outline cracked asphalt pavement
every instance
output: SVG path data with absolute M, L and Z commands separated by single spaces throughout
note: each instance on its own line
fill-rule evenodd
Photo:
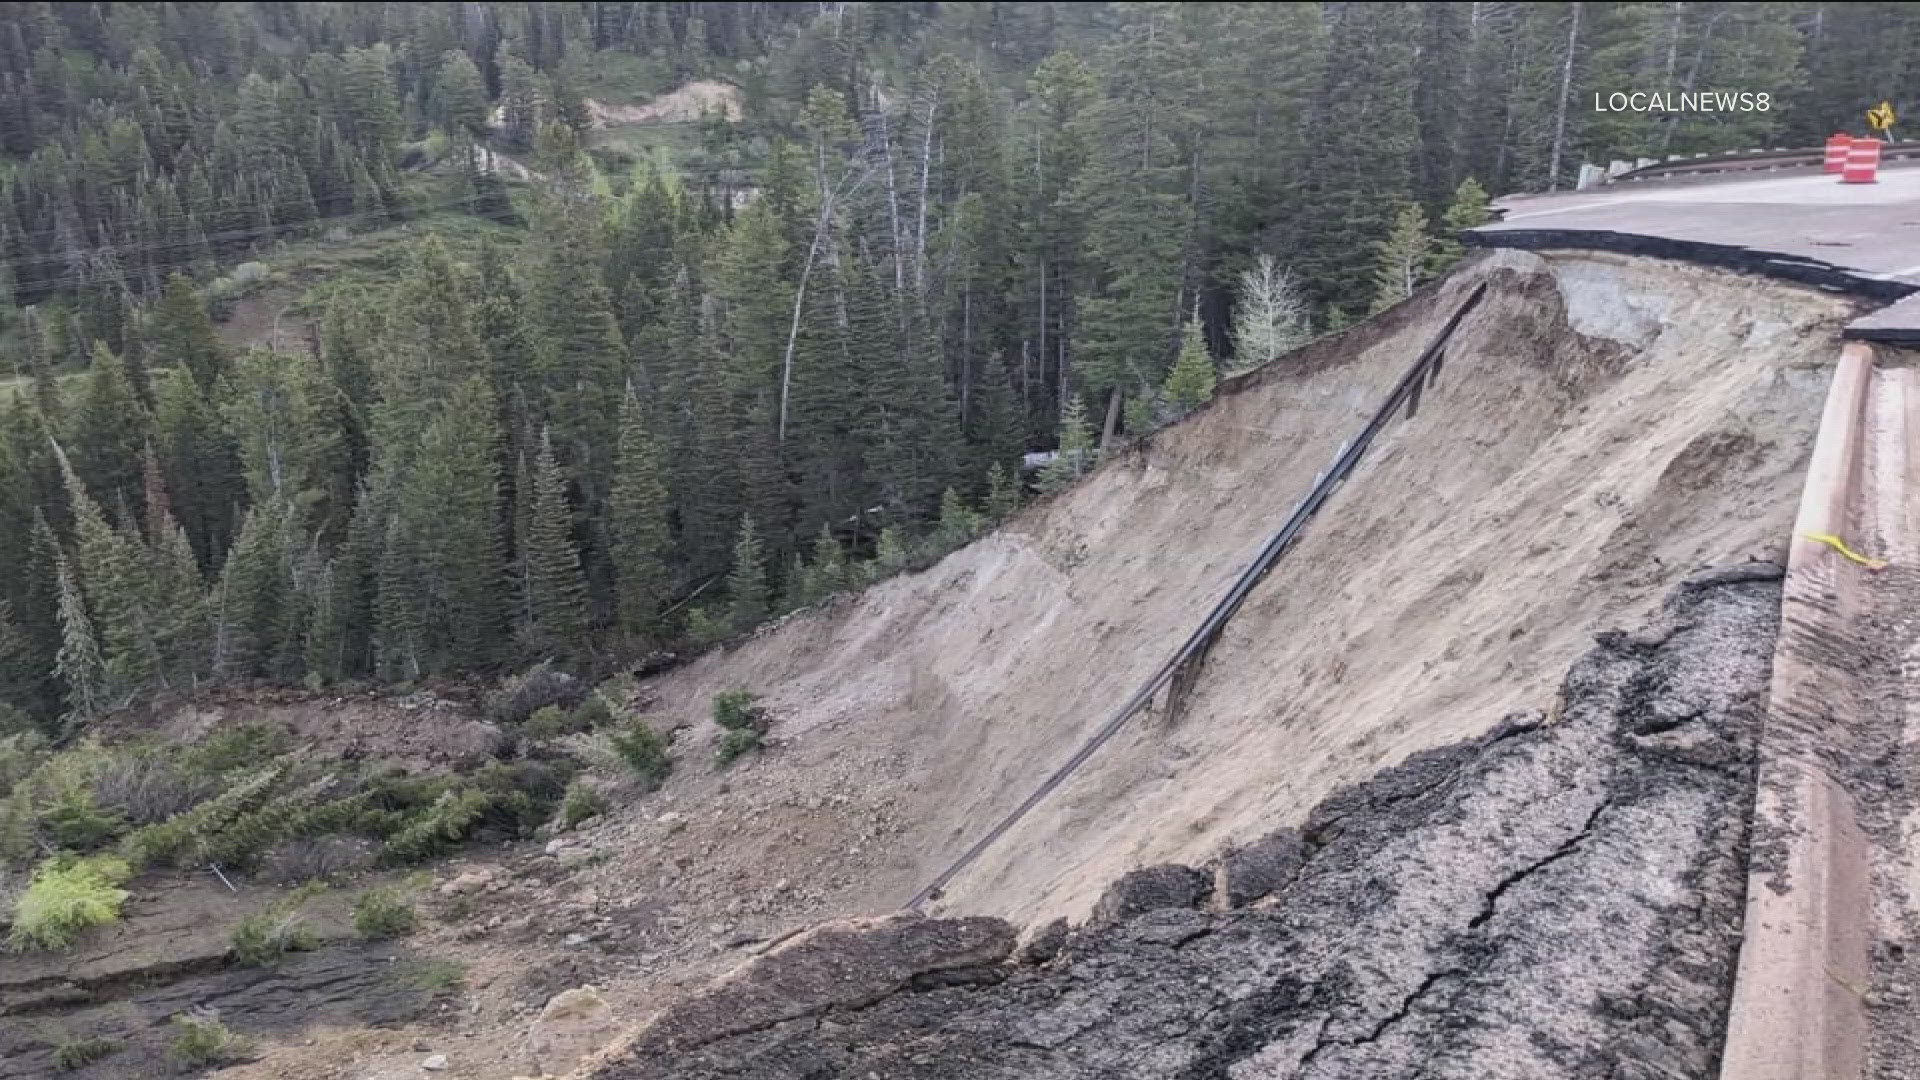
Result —
M 830 925 L 783 945 L 704 993 L 672 1007 L 598 1067 L 599 1078 L 917 1078 L 1225 1078 L 1229 1080 L 1534 1080 L 1543 1076 L 1621 1080 L 1714 1076 L 1740 935 L 1756 738 L 1779 607 L 1779 568 L 1759 562 L 1703 573 L 1675 590 L 1652 626 L 1598 635 L 1596 647 L 1573 666 L 1552 711 L 1512 717 L 1484 738 L 1424 753 L 1325 800 L 1301 827 L 1287 874 L 1241 908 L 1156 906 L 1146 892 L 1106 906 L 1129 917 L 1080 928 L 1044 950 L 1016 947 L 1014 930 L 990 918 L 935 920 L 908 916 Z M 1178 876 L 1134 874 L 1114 886 L 1135 891 Z

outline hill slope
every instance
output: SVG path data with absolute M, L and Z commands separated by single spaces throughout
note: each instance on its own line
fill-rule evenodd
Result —
M 761 693 L 776 714 L 777 751 L 731 778 L 682 777 L 675 791 L 749 811 L 778 812 L 790 827 L 737 836 L 719 812 L 680 842 L 717 849 L 715 868 L 731 886 L 764 891 L 776 878 L 821 881 L 843 911 L 895 907 L 1056 766 L 1178 644 L 1464 294 L 1482 278 L 1495 286 L 1455 339 L 1437 385 L 1413 420 L 1395 423 L 1299 544 L 1226 629 L 1180 718 L 1145 714 L 948 890 L 942 909 L 1029 919 L 1084 913 L 1104 884 L 1141 862 L 1201 862 L 1214 849 L 1295 821 L 1329 792 L 1426 748 L 1482 733 L 1506 713 L 1541 706 L 1594 631 L 1644 618 L 1667 589 L 1703 564 L 1771 554 L 1787 532 L 1845 301 L 1760 279 L 1619 256 L 1500 253 L 1376 320 L 1228 384 L 1210 408 L 926 572 L 891 581 L 830 609 L 805 614 L 652 684 L 659 708 L 678 723 L 697 722 L 715 690 L 740 685 Z M 608 879 L 636 869 L 622 858 Z

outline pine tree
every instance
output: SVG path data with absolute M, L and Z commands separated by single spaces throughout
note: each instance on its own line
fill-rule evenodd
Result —
M 1424 278 L 1430 258 L 1430 239 L 1427 233 L 1425 214 L 1417 204 L 1404 203 L 1396 215 L 1392 229 L 1379 247 L 1379 261 L 1375 276 L 1376 293 L 1372 311 L 1379 312 L 1407 298 Z
M 874 565 L 879 575 L 883 576 L 900 571 L 907 566 L 910 556 L 902 533 L 897 526 L 887 526 L 882 529 L 876 544 Z
M 1112 428 L 1121 397 L 1162 382 L 1177 338 L 1187 242 L 1193 219 L 1181 165 L 1190 158 L 1181 142 L 1197 129 L 1197 49 L 1185 30 L 1176 4 L 1146 3 L 1128 9 L 1132 20 L 1119 31 L 1106 56 L 1108 95 L 1085 114 L 1093 157 L 1074 196 L 1087 213 L 1087 246 L 1099 273 L 1096 288 L 1080 305 L 1080 332 L 1076 342 L 1082 386 L 1107 399 L 1108 430 Z
M 29 637 L 16 621 L 10 604 L 0 599 L 0 738 L 26 728 L 42 712 L 43 670 Z
M 484 373 L 475 373 L 451 388 L 443 407 L 423 432 L 418 453 L 401 484 L 395 514 L 404 520 L 409 542 L 419 561 L 411 591 L 425 607 L 421 662 L 433 670 L 454 669 L 486 663 L 495 658 L 505 625 L 506 573 L 500 537 L 496 410 Z
M 770 592 L 764 551 L 751 514 L 742 517 L 733 552 L 732 567 L 726 581 L 729 596 L 728 625 L 733 634 L 745 634 L 768 616 Z
M 658 448 L 645 423 L 642 407 L 636 395 L 629 394 L 623 405 L 615 474 L 608 510 L 608 527 L 618 600 L 619 623 L 629 634 L 646 634 L 656 630 L 659 616 L 668 599 L 669 581 L 665 559 L 671 545 L 667 521 L 668 495 L 662 480 Z
M 485 136 L 488 108 L 485 83 L 478 68 L 465 51 L 452 50 L 443 54 L 434 86 L 433 95 L 436 118 L 441 127 L 449 132 L 478 138 Z
M 166 373 L 157 384 L 153 441 L 172 511 L 189 539 L 201 568 L 217 568 L 223 561 L 235 527 L 235 508 L 245 496 L 245 484 L 236 454 L 214 410 L 188 372 L 176 368 Z
M 293 645 L 294 602 L 288 532 L 291 509 L 284 501 L 277 500 L 254 506 L 246 516 L 220 575 L 214 602 L 217 629 L 214 660 L 217 673 L 228 678 L 276 677 L 289 674 L 284 665 Z
M 954 488 L 948 487 L 943 493 L 935 536 L 936 543 L 941 549 L 950 550 L 970 542 L 979 533 L 982 523 L 979 515 L 969 508 Z
M 550 439 L 543 435 L 538 453 L 532 465 L 531 493 L 526 542 L 526 606 L 531 619 L 527 637 L 538 651 L 570 657 L 586 650 L 586 588 L 578 550 L 571 536 L 571 514 L 565 482 Z
M 1243 369 L 1263 364 L 1306 343 L 1311 336 L 1307 306 L 1299 291 L 1291 270 L 1280 268 L 1273 256 L 1262 253 L 1253 265 L 1241 273 L 1235 299 L 1232 339 L 1236 366 Z
M 1419 139 L 1417 110 L 1419 21 L 1415 5 L 1404 3 L 1355 4 L 1328 12 L 1325 74 L 1309 125 L 1308 142 L 1314 162 L 1366 157 L 1368 168 L 1352 173 L 1314 168 L 1294 208 L 1299 222 L 1297 247 L 1290 247 L 1290 261 L 1309 286 L 1311 299 L 1326 307 L 1329 315 L 1358 316 L 1378 297 L 1372 281 L 1378 243 L 1392 228 L 1394 206 L 1413 194 Z
M 58 429 L 64 421 L 63 403 L 55 373 L 56 359 L 49 355 L 45 330 L 30 313 L 20 324 L 21 351 L 17 365 L 18 372 L 29 380 L 31 388 L 30 399 L 48 426 Z
M 812 556 L 801 578 L 800 603 L 812 603 L 826 598 L 846 588 L 850 583 L 844 550 L 829 528 L 824 523 L 813 545 Z
M 1040 478 L 1040 489 L 1047 493 L 1054 493 L 1069 486 L 1090 468 L 1095 457 L 1093 433 L 1088 422 L 1083 400 L 1077 395 L 1068 397 L 1059 425 L 1058 448 L 1054 457 L 1047 465 Z
M 147 413 L 139 401 L 123 359 L 101 343 L 97 343 L 79 401 L 69 415 L 69 427 L 64 441 L 71 453 L 73 466 L 92 493 L 110 504 L 120 497 L 137 498 L 141 489 L 138 460 L 147 436 Z
M 1458 236 L 1464 231 L 1485 224 L 1490 218 L 1487 194 L 1474 178 L 1469 177 L 1461 181 L 1442 217 L 1443 233 L 1433 243 L 1426 274 L 1431 277 L 1441 276 L 1464 256 L 1464 247 Z
M 418 678 L 428 669 L 430 661 L 425 640 L 428 629 L 422 583 L 417 572 L 420 560 L 419 546 L 398 514 L 389 514 L 383 518 L 371 514 L 369 527 L 383 530 L 372 564 L 373 600 L 371 607 L 372 651 L 375 669 L 379 677 L 391 681 L 410 681 Z
M 986 506 L 988 519 L 995 522 L 1003 521 L 1011 516 L 1019 507 L 1021 494 L 1019 486 L 1012 476 L 1002 463 L 996 461 L 990 468 L 987 476 L 988 490 Z
M 211 393 L 226 370 L 227 360 L 212 323 L 190 280 L 183 274 L 175 273 L 168 278 L 165 290 L 156 304 L 146 329 L 145 340 L 149 367 L 182 370 L 190 374 L 203 395 Z
M 1199 407 L 1212 398 L 1216 382 L 1214 365 L 1204 340 L 1197 311 L 1184 332 L 1181 351 L 1164 384 L 1163 391 L 1168 402 L 1177 412 L 1184 413 Z
M 76 575 L 94 620 L 91 626 L 107 687 L 118 698 L 146 690 L 161 669 L 161 661 L 155 630 L 154 579 L 136 530 L 130 525 L 124 529 L 113 528 L 65 457 L 59 454 L 74 524 Z
M 96 717 L 108 707 L 107 677 L 97 638 L 79 586 L 63 555 L 56 559 L 59 613 L 62 633 L 56 668 L 68 691 L 68 723 L 81 722 Z

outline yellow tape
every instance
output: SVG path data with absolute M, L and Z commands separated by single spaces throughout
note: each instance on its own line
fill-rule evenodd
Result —
M 1871 570 L 1882 570 L 1887 564 L 1884 560 L 1874 559 L 1863 556 L 1850 549 L 1840 537 L 1830 534 L 1802 534 L 1805 539 L 1823 543 L 1831 547 L 1845 557 Z

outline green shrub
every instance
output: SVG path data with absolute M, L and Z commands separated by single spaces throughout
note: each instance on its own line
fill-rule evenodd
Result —
M 584 821 L 603 814 L 610 809 L 610 803 L 600 789 L 584 777 L 576 777 L 569 785 L 561 802 L 560 817 L 561 829 L 572 829 Z
M 757 695 L 742 689 L 720 691 L 714 697 L 712 703 L 713 718 L 720 726 L 731 730 L 758 729 L 764 715 L 757 703 Z
M 537 709 L 525 722 L 521 730 L 527 738 L 538 741 L 553 739 L 579 731 L 581 727 L 575 723 L 573 714 L 556 705 L 548 705 Z
M 207 850 L 230 826 L 271 797 L 272 791 L 288 770 L 285 762 L 274 761 L 238 778 L 218 795 L 165 821 L 136 830 L 121 840 L 118 853 L 136 866 L 165 862 L 190 861 L 209 856 Z
M 686 619 L 686 632 L 690 641 L 697 647 L 706 647 L 720 644 L 730 637 L 730 627 L 723 613 L 717 613 L 704 606 L 689 609 Z
M 192 1010 L 172 1016 L 171 1022 L 174 1034 L 168 1045 L 168 1057 L 183 1068 L 196 1069 L 234 1063 L 248 1059 L 252 1052 L 252 1042 L 238 1035 L 225 1026 L 214 1012 L 205 1010 Z
M 54 1052 L 54 1060 L 57 1067 L 65 1071 L 75 1071 L 118 1052 L 120 1046 L 117 1041 L 104 1037 L 92 1037 L 60 1042 Z
M 50 754 L 46 737 L 38 732 L 21 732 L 0 737 L 0 795 L 11 794 L 15 785 L 35 772 Z
M 187 771 L 203 776 L 217 777 L 241 770 L 255 770 L 263 762 L 280 756 L 290 749 L 291 741 L 287 730 L 258 724 L 243 724 L 230 728 L 217 729 L 194 744 L 183 756 L 181 763 Z
M 735 728 L 727 731 L 720 741 L 717 753 L 718 764 L 723 768 L 746 753 L 759 750 L 762 746 L 760 733 L 752 728 Z
M 610 735 L 609 742 L 615 751 L 634 773 L 650 784 L 657 785 L 671 772 L 671 763 L 665 738 L 653 730 L 644 718 L 637 718 Z
M 123 815 L 99 808 L 89 787 L 76 786 L 65 788 L 54 795 L 54 800 L 42 808 L 39 815 L 41 826 L 52 841 L 60 847 L 83 851 L 88 851 L 103 845 L 124 831 L 126 823 Z
M 84 929 L 115 922 L 128 893 L 120 887 L 132 874 L 125 860 L 103 856 L 80 859 L 60 855 L 42 864 L 16 902 L 9 947 L 20 952 L 31 949 L 55 950 L 69 947 Z
M 524 672 L 505 680 L 499 689 L 488 696 L 485 707 L 490 717 L 499 723 L 512 724 L 522 723 L 543 707 L 556 706 L 563 710 L 571 708 L 581 700 L 586 691 L 579 680 L 553 667 L 550 662 L 543 661 Z
M 395 966 L 394 976 L 401 984 L 436 998 L 449 996 L 460 990 L 464 984 L 466 975 L 465 967 L 459 961 L 438 957 L 427 957 L 407 961 Z
M 287 901 L 275 904 L 242 919 L 231 934 L 229 954 L 235 962 L 251 966 L 262 966 L 276 962 L 287 953 L 311 951 L 319 947 L 319 939 L 307 925 L 300 911 L 307 894 L 303 891 L 298 891 Z
M 383 861 L 393 864 L 417 862 L 443 854 L 465 837 L 485 815 L 493 800 L 486 792 L 471 788 L 445 791 L 435 802 L 387 839 L 382 856 Z
M 574 709 L 571 717 L 575 731 L 591 731 L 610 725 L 615 719 L 611 708 L 605 700 L 598 695 L 590 695 Z
M 354 903 L 353 914 L 355 930 L 363 937 L 372 940 L 401 937 L 411 932 L 417 924 L 417 915 L 405 892 L 396 886 L 370 890 L 360 895 Z

